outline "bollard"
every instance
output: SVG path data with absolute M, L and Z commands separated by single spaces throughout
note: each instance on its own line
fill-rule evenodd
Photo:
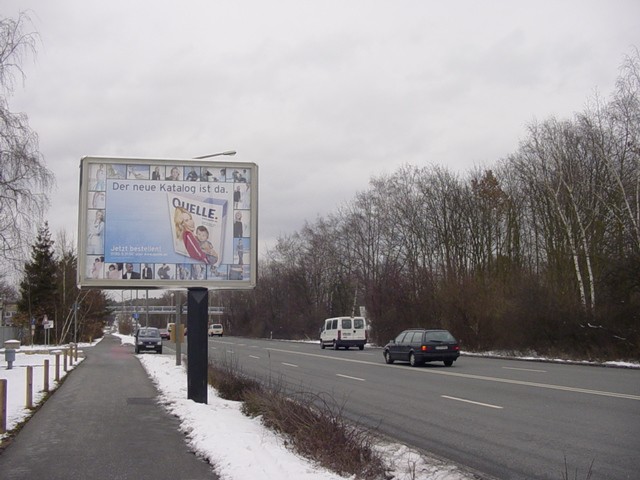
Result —
M 53 350 L 51 353 L 55 355 L 55 381 L 59 383 L 60 381 L 60 358 L 61 350 Z
M 49 392 L 49 360 L 45 358 L 44 363 L 44 392 Z
M 33 366 L 27 366 L 26 387 L 26 408 L 31 409 L 33 408 Z
M 64 368 L 64 372 L 67 372 L 68 368 L 67 366 L 68 358 L 68 349 L 64 349 Z
M 0 434 L 6 433 L 7 423 L 7 410 L 8 392 L 7 379 L 0 379 Z
M 16 352 L 20 346 L 20 340 L 7 340 L 4 342 L 5 348 L 5 359 L 7 363 L 7 369 L 13 369 L 13 363 L 16 357 Z

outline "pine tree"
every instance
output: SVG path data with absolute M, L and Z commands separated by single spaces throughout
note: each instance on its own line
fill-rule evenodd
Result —
M 56 306 L 57 274 L 57 264 L 54 257 L 53 244 L 47 221 L 43 227 L 39 229 L 35 244 L 32 246 L 31 261 L 25 263 L 24 270 L 24 277 L 20 284 L 19 300 L 17 306 L 18 312 L 26 323 L 30 323 L 32 318 L 36 320 L 35 344 L 43 337 L 42 321 L 45 314 L 52 320 L 54 317 Z

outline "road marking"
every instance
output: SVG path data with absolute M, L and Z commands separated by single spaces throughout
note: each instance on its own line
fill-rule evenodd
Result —
M 296 368 L 298 368 L 298 365 L 284 362 L 282 362 L 282 365 L 288 366 Z
M 505 407 L 495 405 L 478 402 L 460 398 L 448 396 L 446 395 L 441 395 L 442 398 L 450 399 L 453 400 L 467 403 L 481 406 L 489 408 L 499 409 L 503 409 Z
M 547 373 L 547 371 L 546 370 L 528 369 L 524 368 L 506 367 L 501 367 L 504 369 L 514 370 L 523 371 L 536 372 L 543 373 Z
M 351 376 L 340 374 L 336 374 L 336 376 L 348 379 L 350 379 L 364 382 L 365 380 L 366 379 Z
M 252 355 L 249 355 L 250 358 L 259 359 L 260 359 L 260 357 Z
M 428 374 L 448 376 L 493 382 L 540 388 L 554 390 L 625 399 L 640 401 L 640 395 L 636 395 L 602 391 L 548 384 L 485 376 L 460 373 L 421 368 L 409 368 L 405 371 L 418 374 Z M 266 348 L 265 350 L 306 356 L 325 359 L 388 368 L 399 368 L 396 366 L 363 360 L 351 359 L 311 353 L 272 348 Z

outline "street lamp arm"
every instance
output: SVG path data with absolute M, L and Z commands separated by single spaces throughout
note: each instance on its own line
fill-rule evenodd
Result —
M 228 150 L 230 151 L 226 151 L 212 154 L 194 157 L 194 159 L 204 159 L 219 156 L 232 156 L 236 155 L 237 152 L 234 150 Z

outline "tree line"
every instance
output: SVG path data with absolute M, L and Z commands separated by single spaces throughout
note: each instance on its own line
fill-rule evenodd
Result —
M 469 350 L 533 350 L 538 353 L 605 358 L 640 358 L 640 57 L 637 50 L 623 62 L 611 99 L 592 98 L 585 109 L 566 121 L 553 118 L 530 124 L 516 151 L 489 168 L 476 168 L 462 176 L 438 165 L 404 165 L 391 174 L 370 179 L 370 186 L 331 214 L 308 223 L 299 231 L 283 237 L 260 263 L 258 287 L 252 292 L 224 294 L 227 320 L 236 333 L 259 336 L 316 338 L 323 317 L 356 313 L 364 305 L 372 327 L 372 339 L 383 344 L 404 328 L 419 326 L 450 329 Z

